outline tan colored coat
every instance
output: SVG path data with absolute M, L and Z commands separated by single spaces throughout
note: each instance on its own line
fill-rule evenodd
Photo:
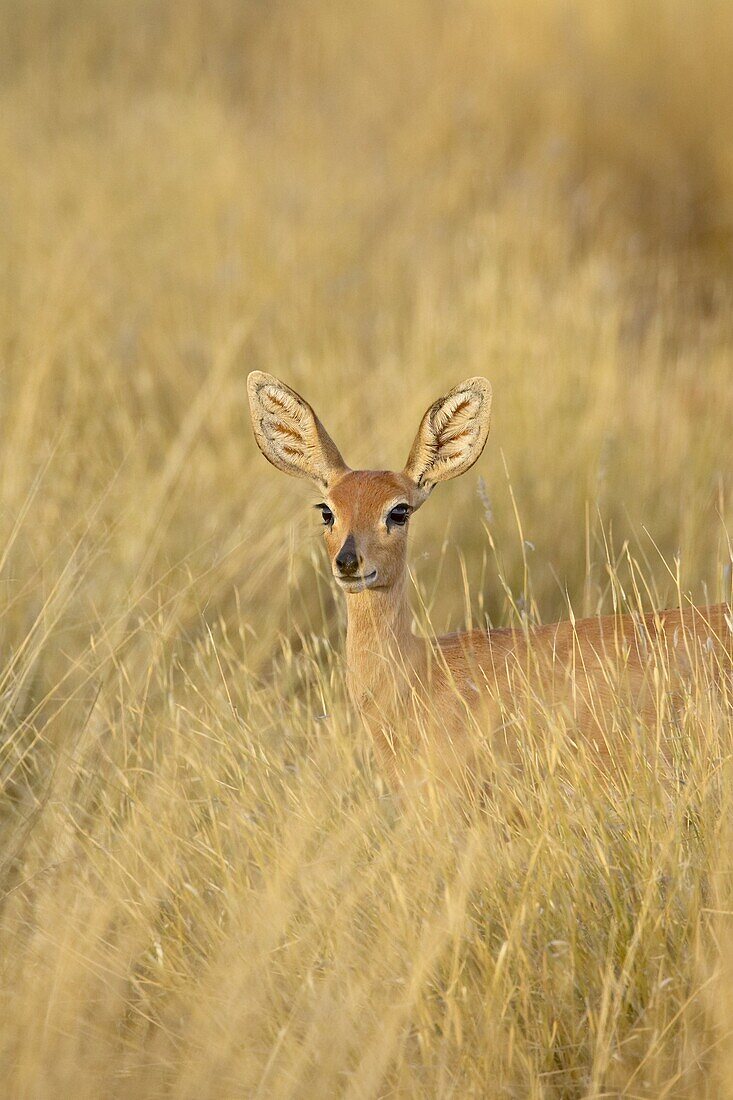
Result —
M 254 372 L 247 379 L 254 433 L 262 453 L 281 471 L 309 480 L 323 496 L 319 505 L 333 578 L 346 595 L 348 618 L 346 659 L 349 690 L 371 733 L 382 768 L 395 781 L 422 767 L 444 774 L 480 772 L 482 751 L 487 748 L 511 759 L 521 757 L 526 731 L 551 716 L 563 721 L 573 744 L 585 740 L 599 760 L 612 760 L 618 748 L 618 710 L 626 707 L 636 721 L 658 734 L 666 714 L 681 706 L 690 683 L 717 685 L 730 677 L 733 625 L 729 606 L 665 611 L 644 616 L 617 616 L 562 622 L 526 631 L 516 629 L 477 631 L 424 639 L 414 636 L 407 594 L 407 535 L 410 517 L 428 498 L 437 484 L 466 472 L 481 455 L 490 427 L 491 388 L 486 378 L 468 378 L 431 405 L 423 417 L 403 472 L 351 470 L 309 404 L 300 395 L 269 374 Z

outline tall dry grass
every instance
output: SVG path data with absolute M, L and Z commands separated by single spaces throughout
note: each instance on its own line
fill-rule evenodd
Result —
M 400 465 L 426 403 L 460 378 L 482 372 L 495 384 L 494 432 L 480 470 L 438 493 L 414 523 L 414 579 L 435 628 L 609 609 L 729 595 L 733 400 L 731 300 L 733 9 L 722 0 L 601 4 L 401 1 L 397 4 L 212 0 L 5 0 L 0 10 L 0 495 L 2 776 L 0 1061 L 5 1093 L 17 1097 L 733 1096 L 729 712 L 697 680 L 677 731 L 678 784 L 664 785 L 640 749 L 624 782 L 606 785 L 554 727 L 490 806 L 462 812 L 437 788 L 418 804 L 394 806 L 344 699 L 339 645 L 344 612 L 330 590 L 306 493 L 264 465 L 252 442 L 244 404 L 247 369 L 269 369 L 309 394 L 352 465 Z

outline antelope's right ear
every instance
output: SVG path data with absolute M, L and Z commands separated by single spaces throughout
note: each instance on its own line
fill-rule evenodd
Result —
M 312 480 L 322 489 L 327 489 L 332 482 L 348 470 L 337 448 L 309 404 L 296 392 L 273 376 L 258 370 L 248 375 L 247 387 L 255 439 L 264 456 L 278 469 L 291 475 Z
M 465 380 L 431 405 L 425 413 L 410 453 L 404 472 L 416 485 L 425 499 L 437 482 L 455 478 L 467 470 L 479 459 L 489 434 L 492 393 L 491 386 L 487 379 L 477 376 Z

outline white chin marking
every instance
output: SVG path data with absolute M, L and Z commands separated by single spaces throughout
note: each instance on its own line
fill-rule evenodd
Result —
M 357 578 L 353 578 L 335 577 L 336 581 L 343 590 L 348 593 L 362 591 L 372 587 L 376 584 L 378 577 L 377 571 L 374 570 Z

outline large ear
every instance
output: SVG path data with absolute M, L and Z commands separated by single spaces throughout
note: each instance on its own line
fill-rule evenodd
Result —
M 492 392 L 490 383 L 484 377 L 472 377 L 461 383 L 433 404 L 424 415 L 404 471 L 427 495 L 437 482 L 453 478 L 467 471 L 478 459 L 485 445 L 489 433 Z
M 337 448 L 309 404 L 296 392 L 273 376 L 258 370 L 248 375 L 247 386 L 255 440 L 263 454 L 275 467 L 288 474 L 313 480 L 324 490 L 339 476 L 348 470 Z

